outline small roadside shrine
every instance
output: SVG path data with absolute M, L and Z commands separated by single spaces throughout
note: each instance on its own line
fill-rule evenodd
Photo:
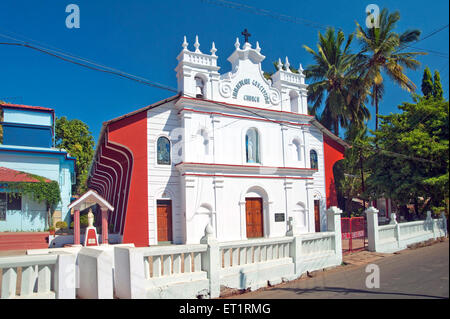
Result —
M 108 245 L 108 211 L 114 211 L 114 207 L 94 190 L 90 189 L 67 207 L 73 211 L 74 229 L 74 246 L 80 246 L 80 211 L 83 204 L 87 204 L 91 205 L 98 204 L 101 210 L 102 228 L 102 234 L 101 241 L 102 245 Z M 86 230 L 86 237 L 84 242 L 85 246 L 88 245 L 98 245 L 97 241 L 97 237 L 95 227 L 93 227 L 93 215 L 91 210 L 88 215 L 89 222 L 89 226 Z M 88 240 L 88 235 L 90 239 L 96 239 L 94 240 Z

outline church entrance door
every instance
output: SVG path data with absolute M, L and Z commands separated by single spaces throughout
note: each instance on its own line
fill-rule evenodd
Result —
M 172 242 L 172 202 L 169 200 L 157 200 L 157 224 L 158 238 L 158 242 Z
M 320 200 L 314 200 L 314 206 L 315 224 L 315 232 L 320 232 Z
M 263 213 L 262 198 L 246 198 L 246 222 L 247 238 L 254 238 L 263 237 Z

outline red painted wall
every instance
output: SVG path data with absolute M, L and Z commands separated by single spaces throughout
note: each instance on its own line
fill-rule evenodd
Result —
M 117 142 L 129 149 L 133 155 L 133 165 L 129 192 L 129 196 L 126 211 L 126 217 L 123 234 L 123 243 L 134 243 L 136 247 L 148 246 L 149 239 L 148 236 L 148 191 L 147 150 L 147 112 L 139 112 L 137 114 L 110 124 L 108 137 L 109 141 Z
M 326 196 L 326 202 L 327 208 L 333 206 L 337 206 L 338 204 L 333 171 L 333 167 L 336 162 L 344 158 L 345 148 L 329 137 L 323 134 L 324 142 L 324 156 L 325 174 Z

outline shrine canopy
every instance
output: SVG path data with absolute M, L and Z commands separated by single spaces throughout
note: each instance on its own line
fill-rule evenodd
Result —
M 94 190 L 90 189 L 89 190 L 77 199 L 71 203 L 68 207 L 70 209 L 74 208 L 74 210 L 81 210 L 82 208 L 82 204 L 86 203 L 93 204 L 98 204 L 101 208 L 102 209 L 106 209 L 110 211 L 114 211 L 114 207 L 107 201 Z
M 80 211 L 83 207 L 82 204 L 88 204 L 88 206 L 92 206 L 93 204 L 97 204 L 101 207 L 102 231 L 102 244 L 108 244 L 108 219 L 107 217 L 108 211 L 114 211 L 114 207 L 94 190 L 90 189 L 67 207 L 71 210 L 73 207 L 74 222 L 74 246 L 80 246 Z M 87 242 L 85 239 L 85 245 Z

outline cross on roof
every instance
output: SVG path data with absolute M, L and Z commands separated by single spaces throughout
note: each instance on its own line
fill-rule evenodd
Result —
M 245 42 L 248 42 L 248 37 L 252 36 L 251 35 L 250 32 L 249 34 L 247 29 L 246 29 L 240 34 L 244 35 L 245 38 Z

